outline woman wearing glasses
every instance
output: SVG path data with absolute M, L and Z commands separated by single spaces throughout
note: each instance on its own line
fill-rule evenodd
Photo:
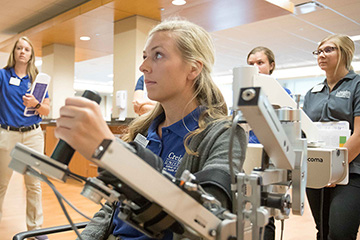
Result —
M 319 43 L 318 49 L 312 53 L 317 56 L 317 61 L 320 68 L 325 71 L 326 75 L 325 80 L 308 91 L 305 97 L 303 109 L 312 120 L 325 122 L 332 121 L 348 121 L 351 129 L 351 136 L 344 145 L 348 150 L 349 170 L 349 183 L 346 185 L 330 185 L 322 189 L 307 189 L 307 195 L 312 213 L 318 230 L 317 239 L 345 240 L 356 239 L 360 221 L 360 210 L 359 206 L 360 200 L 360 97 L 360 76 L 352 70 L 351 64 L 355 48 L 353 41 L 348 36 L 338 34 L 329 36 Z

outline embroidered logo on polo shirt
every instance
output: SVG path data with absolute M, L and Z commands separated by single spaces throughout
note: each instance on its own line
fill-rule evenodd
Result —
M 338 91 L 335 96 L 341 98 L 348 98 L 346 99 L 350 98 L 351 94 L 352 93 L 348 90 L 344 90 L 342 91 Z
M 166 159 L 164 163 L 164 170 L 168 172 L 173 175 L 175 174 L 180 164 L 183 157 L 182 155 L 178 156 L 173 153 L 175 152 L 170 152 Z

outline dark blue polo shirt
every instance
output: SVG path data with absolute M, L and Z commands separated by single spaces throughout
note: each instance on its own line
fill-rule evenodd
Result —
M 305 96 L 303 110 L 313 122 L 346 121 L 349 122 L 351 133 L 353 133 L 354 123 L 354 117 L 360 116 L 360 76 L 353 71 L 349 71 L 349 73 L 335 85 L 332 91 L 330 92 L 326 79 L 321 83 L 309 90 Z M 360 154 L 350 163 L 350 173 L 355 173 L 360 174 Z
M 162 128 L 162 136 L 161 140 L 157 133 L 157 129 L 160 123 L 162 123 L 165 119 L 165 114 L 163 113 L 154 119 L 148 130 L 147 140 L 149 141 L 147 148 L 162 158 L 164 165 L 163 169 L 174 176 L 185 153 L 184 140 L 188 133 L 198 128 L 198 120 L 203 107 L 198 107 L 184 118 L 170 126 Z M 120 236 L 122 240 L 147 240 L 152 239 L 133 228 L 129 225 L 121 220 L 117 216 L 120 210 L 116 209 L 113 222 L 115 226 L 113 233 L 114 236 Z M 172 240 L 172 232 L 168 231 L 162 240 Z
M 25 94 L 30 92 L 31 82 L 28 75 L 22 78 L 18 77 L 15 73 L 13 68 L 7 69 L 0 69 L 0 124 L 5 125 L 17 127 L 28 126 L 41 122 L 42 118 L 38 115 L 28 117 L 24 116 L 24 112 L 25 108 L 22 98 Z M 20 79 L 20 83 L 19 86 L 10 83 L 10 77 Z M 46 98 L 48 98 L 48 93 L 46 93 Z
M 137 81 L 135 88 L 135 92 L 137 90 L 144 90 L 144 76 L 142 75 Z
M 170 126 L 162 128 L 162 140 L 157 133 L 157 129 L 160 123 L 164 121 L 165 117 L 164 113 L 157 117 L 150 126 L 148 132 L 147 140 L 149 141 L 147 148 L 159 156 L 163 159 L 164 167 L 163 169 L 174 176 L 181 161 L 185 153 L 185 149 L 184 144 L 185 136 L 191 131 L 195 130 L 198 126 L 198 119 L 201 112 L 201 107 L 199 107 L 189 114 L 183 119 L 175 123 Z

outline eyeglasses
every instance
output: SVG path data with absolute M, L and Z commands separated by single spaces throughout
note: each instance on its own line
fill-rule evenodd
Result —
M 328 47 L 323 48 L 325 49 L 319 49 L 312 52 L 312 54 L 316 57 L 320 55 L 321 53 L 328 54 L 332 52 L 337 49 L 337 47 L 333 47 L 328 46 Z

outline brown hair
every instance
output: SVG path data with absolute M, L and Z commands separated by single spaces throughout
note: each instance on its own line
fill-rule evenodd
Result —
M 273 67 L 270 71 L 270 76 L 275 69 L 275 56 L 274 54 L 269 48 L 261 46 L 258 46 L 251 50 L 247 57 L 247 61 L 249 59 L 250 55 L 254 54 L 258 52 L 264 52 L 264 53 L 267 57 L 270 65 L 272 65 L 274 62 Z

